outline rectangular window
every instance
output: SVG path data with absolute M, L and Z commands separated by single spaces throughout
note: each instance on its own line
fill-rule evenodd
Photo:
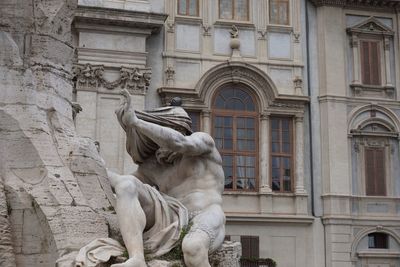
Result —
M 178 13 L 179 15 L 192 16 L 197 16 L 199 15 L 198 8 L 199 7 L 198 0 L 178 0 Z
M 248 0 L 219 0 L 219 18 L 221 19 L 236 20 L 244 21 L 248 21 L 249 17 L 248 12 L 249 14 L 249 4 Z
M 375 196 L 386 196 L 385 166 L 385 157 L 384 148 L 378 148 L 366 147 L 365 150 L 365 169 L 366 191 L 366 195 Z
M 370 233 L 372 234 L 368 234 L 368 246 L 369 248 L 378 249 L 387 249 L 389 248 L 388 235 L 384 233 Z
M 242 247 L 242 258 L 247 259 L 258 259 L 259 257 L 259 237 L 257 236 L 241 236 L 240 239 Z
M 360 41 L 361 63 L 361 67 L 362 83 L 368 85 L 381 85 L 380 65 L 379 46 L 379 41 L 366 41 L 362 40 L 364 41 Z
M 269 18 L 270 24 L 289 25 L 289 0 L 270 0 L 269 5 Z
M 293 155 L 293 127 L 291 118 L 283 117 L 272 117 L 271 120 L 270 130 L 271 140 L 270 146 L 271 156 L 271 163 L 270 161 L 271 170 L 272 190 L 278 192 L 292 192 L 293 182 L 292 165 Z

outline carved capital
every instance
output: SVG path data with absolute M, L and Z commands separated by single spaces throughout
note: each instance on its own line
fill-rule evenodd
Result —
M 172 21 L 168 21 L 166 25 L 167 25 L 167 32 L 172 33 L 176 32 L 175 31 L 175 23 Z
M 390 39 L 386 37 L 385 39 L 384 37 L 384 49 L 385 51 L 389 51 L 390 49 Z
M 300 36 L 301 36 L 299 32 L 293 32 L 294 39 L 294 43 L 300 43 Z
M 73 69 L 73 73 L 76 80 L 76 86 L 78 89 L 81 88 L 88 88 L 86 89 L 92 88 L 96 88 L 101 85 L 103 79 L 104 67 L 103 65 L 96 65 L 86 64 L 84 65 L 75 65 Z
M 257 31 L 259 35 L 258 39 L 261 40 L 266 40 L 267 38 L 267 29 L 260 29 Z
M 173 67 L 170 64 L 166 69 L 165 71 L 166 75 L 166 80 L 168 81 L 170 80 L 174 80 L 175 71 Z
M 350 40 L 350 44 L 352 48 L 354 47 L 358 47 L 359 43 L 358 36 L 356 35 L 352 35 Z
M 211 36 L 211 26 L 207 24 L 203 23 L 202 25 L 203 31 L 203 36 Z
M 127 89 L 133 94 L 144 94 L 147 90 L 150 83 L 151 75 L 151 70 L 148 68 L 141 68 L 143 69 L 136 68 L 120 67 L 120 77 L 113 81 L 107 81 L 104 77 L 104 65 L 78 64 L 74 65 L 74 73 L 76 80 L 76 88 L 85 90 L 92 89 L 96 90 L 97 88 L 102 87 L 107 88 L 105 89 L 113 90 L 118 88 L 123 89 Z

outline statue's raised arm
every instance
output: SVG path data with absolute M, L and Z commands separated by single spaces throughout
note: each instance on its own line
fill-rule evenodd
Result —
M 222 193 L 224 185 L 224 175 L 222 167 L 222 161 L 211 136 L 205 133 L 192 133 L 190 118 L 183 108 L 174 106 L 165 107 L 146 112 L 135 111 L 128 90 L 121 91 L 123 102 L 121 106 L 116 112 L 118 120 L 126 133 L 127 151 L 138 166 L 137 170 L 134 175 L 120 175 L 110 172 L 108 173 L 111 186 L 116 190 L 116 210 L 122 236 L 130 258 L 124 263 L 114 265 L 111 267 L 146 267 L 145 258 L 154 258 L 169 252 L 173 247 L 181 246 L 186 266 L 191 267 L 209 267 L 208 255 L 219 247 L 223 243 L 225 218 L 222 208 Z M 186 236 L 180 241 L 182 229 L 190 227 Z M 92 251 L 90 246 L 86 251 Z

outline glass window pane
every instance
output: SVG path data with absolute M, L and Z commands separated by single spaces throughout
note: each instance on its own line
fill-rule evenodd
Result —
M 189 15 L 193 16 L 197 16 L 198 14 L 197 8 L 198 6 L 198 0 L 190 0 L 189 13 Z
M 231 177 L 225 177 L 225 189 L 233 189 L 233 178 Z
M 213 137 L 218 138 L 222 138 L 223 136 L 223 128 L 215 128 L 215 136 Z
M 234 110 L 245 110 L 245 106 L 243 102 L 239 99 L 234 99 Z
M 255 149 L 255 142 L 253 141 L 248 141 L 247 144 L 247 149 L 250 151 L 254 151 Z
M 255 169 L 253 168 L 247 168 L 246 171 L 246 177 L 249 178 L 254 178 L 255 176 Z
M 234 95 L 234 89 L 230 88 L 226 88 L 222 90 L 221 93 L 221 94 L 225 100 L 227 100 L 233 97 Z
M 290 144 L 288 143 L 283 143 L 283 151 L 282 152 L 286 153 L 290 153 Z
M 290 167 L 290 158 L 283 157 L 282 160 L 283 165 L 282 163 L 283 167 L 284 168 L 289 169 Z
M 246 124 L 247 128 L 254 128 L 255 126 L 254 121 L 256 121 L 252 118 L 247 118 L 247 123 Z
M 279 120 L 277 119 L 272 119 L 271 121 L 271 125 L 272 129 L 278 130 L 279 128 Z
M 232 128 L 224 128 L 224 138 L 227 139 L 232 139 Z
M 218 116 L 215 118 L 215 125 L 218 126 L 223 126 L 224 117 Z
M 255 166 L 255 157 L 249 156 L 247 156 L 246 159 L 246 166 Z
M 284 131 L 283 133 L 282 131 L 282 136 L 283 142 L 290 142 L 290 133 L 288 131 Z
M 280 148 L 279 143 L 274 143 L 276 142 L 272 143 L 272 152 L 280 152 Z
M 217 149 L 222 149 L 223 145 L 223 143 L 222 139 L 219 139 L 215 138 L 215 142 Z
M 223 170 L 224 168 L 225 177 L 229 177 L 232 178 L 233 171 L 232 167 L 224 167 Z
M 246 132 L 247 134 L 247 131 L 243 129 L 237 129 L 237 136 L 239 139 L 243 139 L 247 137 Z
M 245 128 L 245 118 L 237 118 L 237 127 L 240 128 Z
M 237 172 L 236 174 L 237 176 L 238 177 L 246 177 L 246 168 L 244 167 L 238 167 L 236 168 Z
M 232 166 L 233 164 L 233 157 L 229 155 L 223 155 L 222 157 L 223 161 L 223 165 L 226 166 Z
M 255 181 L 257 180 L 253 179 L 248 179 L 248 189 L 252 190 L 255 189 Z
M 179 7 L 178 14 L 182 15 L 186 15 L 186 8 L 187 8 L 186 4 L 186 0 L 179 0 L 178 9 Z
M 290 121 L 287 119 L 282 119 L 282 130 L 285 131 L 289 131 L 289 129 Z
M 278 179 L 272 179 L 272 190 L 276 191 L 280 191 L 280 180 Z
M 246 156 L 236 156 L 236 164 L 239 166 L 246 166 Z
M 284 179 L 283 184 L 283 190 L 287 192 L 290 191 L 291 191 L 291 183 L 290 179 L 288 180 L 289 179 Z
M 231 127 L 232 125 L 232 117 L 224 117 L 224 126 L 227 127 Z
M 247 98 L 248 97 L 249 97 L 248 93 L 240 89 L 235 89 L 234 93 L 235 97 L 236 97 L 243 100 Z
M 243 151 L 247 150 L 247 142 L 244 140 L 238 140 L 237 143 L 237 148 L 239 151 Z
M 245 189 L 245 179 L 237 179 L 236 182 L 236 188 L 239 189 Z
M 288 0 L 270 0 L 270 23 L 275 24 L 279 24 L 288 25 L 289 23 L 288 15 L 289 13 L 289 4 Z
M 280 166 L 280 157 L 272 157 L 272 168 L 279 168 Z
M 235 3 L 235 19 L 240 20 L 248 20 L 248 3 L 247 5 L 248 0 L 236 0 Z
M 215 101 L 215 105 L 217 108 L 224 109 L 225 107 L 225 100 L 220 96 L 218 96 Z
M 232 9 L 233 5 L 232 4 L 232 0 L 219 0 L 219 12 L 220 16 L 219 17 L 223 19 L 232 19 Z
M 225 139 L 224 142 L 223 148 L 226 149 L 231 149 L 233 148 L 233 144 L 232 139 Z
M 253 130 L 247 130 L 247 138 L 250 139 L 255 139 L 255 131 Z
M 277 131 L 272 131 L 272 141 L 279 141 L 279 132 Z

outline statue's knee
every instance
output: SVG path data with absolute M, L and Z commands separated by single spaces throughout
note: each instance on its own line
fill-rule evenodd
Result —
M 184 240 L 182 242 L 182 250 L 185 256 L 190 256 L 199 255 L 203 253 L 208 251 L 208 247 L 205 244 L 205 242 L 199 238 L 194 237 L 192 238 L 184 238 Z

